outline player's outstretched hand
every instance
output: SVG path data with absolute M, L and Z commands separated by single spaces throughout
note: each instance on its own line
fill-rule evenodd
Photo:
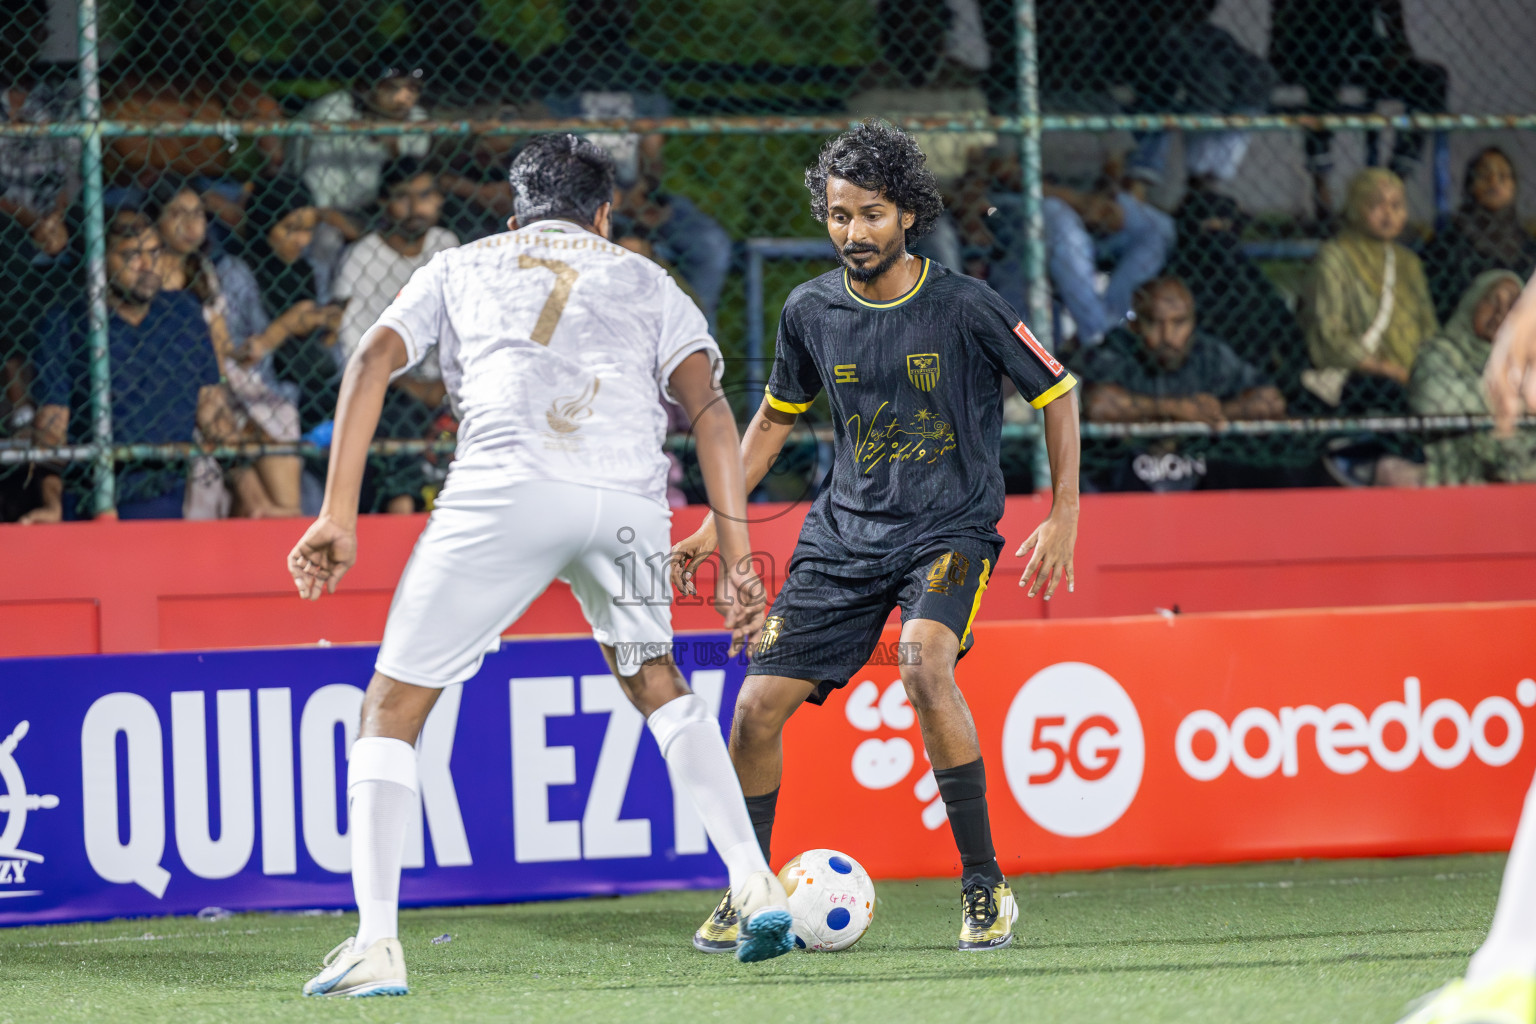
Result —
M 672 584 L 679 593 L 689 596 L 696 595 L 695 578 L 699 566 L 715 552 L 718 542 L 712 515 L 709 515 L 693 535 L 675 544 L 672 549 L 670 559 Z
M 766 589 L 758 576 L 749 566 L 723 573 L 717 592 L 717 606 L 732 634 L 729 656 L 733 657 L 744 648 L 754 643 L 764 624 L 766 612 Z
M 334 593 L 341 579 L 354 563 L 357 555 L 356 526 L 345 526 L 323 516 L 311 525 L 288 556 L 288 567 L 302 599 L 317 600 L 323 592 Z
M 1015 556 L 1022 556 L 1033 548 L 1019 585 L 1029 587 L 1028 596 L 1032 598 L 1044 587 L 1044 599 L 1050 600 L 1063 576 L 1071 593 L 1075 587 L 1073 557 L 1077 527 L 1075 517 L 1059 519 L 1053 515 L 1040 525 L 1018 549 Z

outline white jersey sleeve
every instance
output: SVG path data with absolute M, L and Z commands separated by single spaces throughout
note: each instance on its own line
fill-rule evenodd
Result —
M 400 292 L 380 316 L 377 325 L 393 329 L 400 335 L 407 349 L 407 363 L 393 375 L 392 379 L 408 372 L 419 364 L 439 341 L 447 324 L 447 313 L 443 287 L 444 259 L 439 253 L 424 266 L 415 271 Z
M 712 366 L 714 385 L 719 386 L 723 373 L 723 358 L 715 340 L 710 334 L 707 321 L 698 307 L 670 276 L 664 276 L 662 286 L 662 315 L 655 370 L 657 382 L 664 397 L 673 404 L 678 404 L 670 386 L 670 376 L 688 356 L 696 352 L 705 352 Z

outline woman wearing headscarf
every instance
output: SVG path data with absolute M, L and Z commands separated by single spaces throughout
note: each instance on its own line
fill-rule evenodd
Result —
M 1481 378 L 1497 331 L 1521 292 L 1521 277 L 1507 270 L 1490 270 L 1479 275 L 1465 293 L 1442 331 L 1423 345 L 1410 380 L 1409 400 L 1412 411 L 1421 416 L 1487 415 L 1490 410 Z M 1455 433 L 1425 444 L 1428 485 L 1449 485 L 1494 482 L 1527 482 L 1536 480 L 1536 437 L 1523 432 L 1507 439 L 1495 438 L 1488 428 Z
M 1448 318 L 1474 279 L 1486 271 L 1503 268 L 1527 278 L 1536 267 L 1536 239 L 1521 226 L 1517 214 L 1518 180 L 1514 166 L 1507 154 L 1497 147 L 1487 147 L 1474 156 L 1465 169 L 1463 204 L 1448 223 L 1425 248 L 1424 263 L 1438 316 Z
M 1341 233 L 1319 247 L 1303 289 L 1301 317 L 1313 368 L 1302 372 L 1303 385 L 1332 411 L 1345 416 L 1403 412 L 1406 401 L 1405 389 L 1421 343 L 1439 329 L 1420 258 L 1396 241 L 1408 222 L 1403 181 L 1390 170 L 1370 168 L 1359 173 L 1350 184 Z

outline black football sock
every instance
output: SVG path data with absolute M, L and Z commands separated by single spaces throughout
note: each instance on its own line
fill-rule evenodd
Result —
M 986 798 L 986 780 L 983 760 L 979 758 L 971 763 L 944 769 L 935 769 L 933 773 L 943 800 L 962 864 L 962 889 L 978 882 L 990 888 L 1005 880 L 996 859 L 992 840 Z
M 773 827 L 779 790 L 777 788 L 766 795 L 744 797 L 751 822 L 765 860 L 769 863 L 771 871 L 772 860 L 770 852 L 771 835 Z

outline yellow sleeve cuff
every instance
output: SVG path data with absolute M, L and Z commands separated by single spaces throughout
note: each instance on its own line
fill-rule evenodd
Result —
M 1076 378 L 1070 373 L 1045 392 L 1031 401 L 1032 408 L 1041 409 L 1074 388 L 1078 382 Z
M 778 411 L 788 414 L 797 414 L 805 412 L 814 403 L 814 399 L 801 403 L 793 403 L 782 400 L 774 396 L 771 391 L 765 388 L 766 398 L 771 407 Z

